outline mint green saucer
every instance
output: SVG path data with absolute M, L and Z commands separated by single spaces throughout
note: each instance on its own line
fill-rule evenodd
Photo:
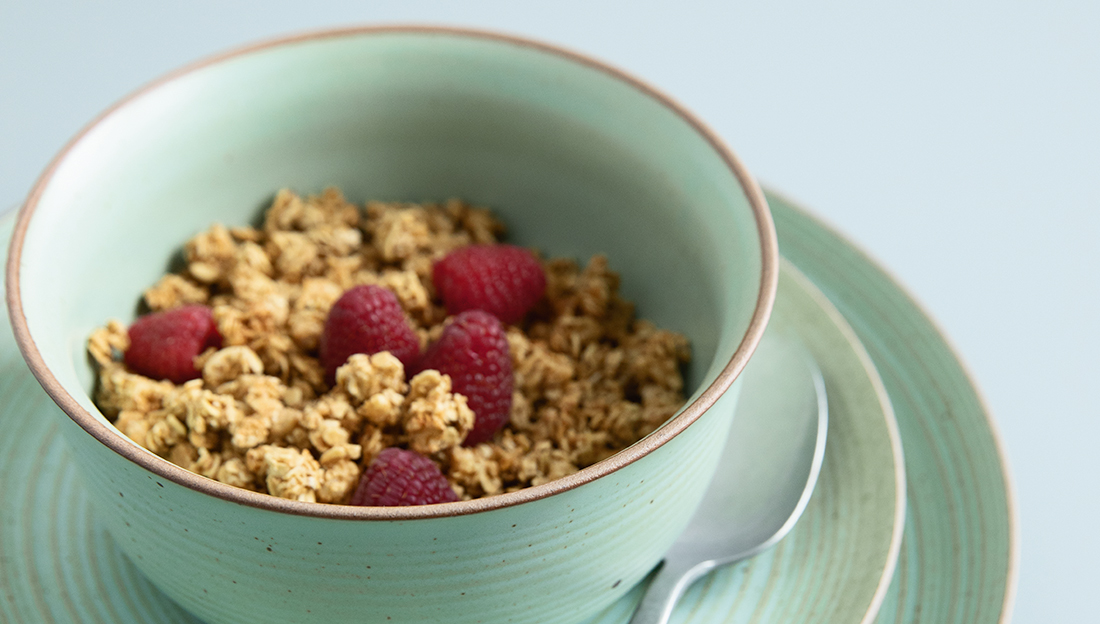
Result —
M 817 493 L 795 531 L 772 552 L 712 575 L 696 585 L 682 603 L 674 622 L 861 622 L 871 620 L 879 606 L 878 622 L 994 622 L 1007 620 L 1015 583 L 1016 556 L 1012 503 L 999 450 L 987 414 L 964 370 L 928 318 L 895 283 L 849 244 L 782 199 L 770 196 L 784 254 L 834 301 L 867 349 L 890 395 L 903 440 L 908 481 L 908 508 L 897 571 L 889 585 L 896 518 L 881 511 L 895 503 L 900 488 L 872 489 L 868 504 L 849 506 L 851 491 L 895 480 L 888 406 L 866 386 L 875 386 L 876 369 L 864 367 L 859 375 L 837 377 L 836 361 L 858 357 L 858 342 L 848 342 L 845 358 L 819 355 L 830 384 L 830 397 L 851 395 L 851 405 L 878 405 L 878 419 L 857 420 L 843 400 L 831 419 L 830 448 Z M 10 335 L 4 310 L 0 334 L 0 518 L 0 622 L 198 622 L 165 597 L 136 571 L 93 517 L 87 499 L 72 483 L 79 468 L 67 457 L 48 410 L 55 409 L 25 367 Z M 851 481 L 860 456 L 839 450 L 864 448 L 887 477 L 864 483 Z M 818 297 L 789 267 L 783 271 L 781 299 Z M 776 328 L 786 321 L 802 332 L 802 316 L 818 314 L 810 305 L 795 311 L 777 304 Z M 625 622 L 637 590 L 594 621 L 602 623 Z M 6 248 L 12 223 L 10 214 L 0 220 L 0 248 Z M 878 557 L 858 556 L 863 541 L 876 542 Z M 874 539 L 846 533 L 856 526 L 867 527 Z M 875 423 L 866 429 L 851 426 L 857 422 Z M 842 323 L 833 325 L 833 331 L 843 335 Z
M 881 602 L 899 552 L 904 499 L 900 441 L 882 384 L 854 335 L 824 297 L 788 263 L 781 271 L 779 298 L 769 331 L 795 334 L 807 344 L 822 368 L 827 383 L 831 411 L 830 438 L 816 493 L 795 530 L 774 551 L 712 575 L 692 588 L 676 617 L 678 621 L 719 622 L 727 612 L 738 614 L 737 622 L 763 613 L 774 621 L 803 621 L 807 618 L 858 622 Z M 73 482 L 79 467 L 66 455 L 49 410 L 56 409 L 24 366 L 7 329 L 0 329 L 0 395 L 7 399 L 0 407 L 0 557 L 0 620 L 30 622 L 197 622 L 155 588 L 133 567 L 94 518 L 87 499 Z M 636 590 L 593 621 L 601 623 L 625 622 L 640 591 Z M 4 218 L 0 244 L 6 245 L 12 219 Z
M 908 478 L 908 507 L 902 553 L 895 576 L 877 620 L 880 624 L 910 622 L 945 624 L 980 624 L 1010 621 L 1019 563 L 1015 504 L 1003 450 L 989 414 L 968 373 L 943 336 L 916 301 L 866 255 L 790 201 L 774 193 L 766 193 L 777 227 L 781 253 L 799 267 L 830 299 L 850 323 L 872 357 L 890 395 L 903 440 Z

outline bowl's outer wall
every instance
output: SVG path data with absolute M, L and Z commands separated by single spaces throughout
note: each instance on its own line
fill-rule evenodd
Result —
M 579 622 L 613 603 L 646 575 L 682 530 L 704 492 L 724 442 L 740 382 L 684 433 L 649 455 L 606 478 L 533 502 L 474 515 L 405 521 L 351 521 L 289 515 L 226 502 L 159 478 L 91 439 L 66 417 L 62 431 L 73 450 L 95 509 L 122 550 L 157 586 L 187 609 L 208 622 L 527 622 L 541 624 Z
M 642 316 L 689 335 L 695 353 L 688 384 L 698 395 L 718 376 L 747 332 L 761 290 L 762 256 L 759 231 L 744 188 L 715 148 L 691 123 L 633 85 L 592 66 L 516 42 L 443 33 L 378 32 L 307 39 L 234 56 L 167 81 L 107 114 L 67 151 L 37 196 L 19 267 L 21 299 L 30 334 L 49 370 L 80 406 L 105 423 L 90 397 L 94 376 L 83 349 L 89 332 L 109 318 L 132 319 L 138 294 L 171 266 L 173 249 L 215 220 L 233 225 L 255 220 L 277 187 L 311 192 L 335 183 L 352 199 L 440 199 L 456 196 L 492 207 L 509 224 L 511 241 L 582 258 L 605 251 Z M 117 454 L 67 420 L 67 438 L 84 466 L 85 483 L 119 545 L 171 596 L 210 621 L 284 620 L 295 609 L 321 614 L 399 621 L 574 621 L 611 602 L 653 566 L 692 513 L 713 468 L 733 408 L 729 393 L 695 424 L 655 452 L 605 477 L 541 500 L 472 515 L 406 522 L 354 522 L 278 513 L 215 498 L 168 481 Z

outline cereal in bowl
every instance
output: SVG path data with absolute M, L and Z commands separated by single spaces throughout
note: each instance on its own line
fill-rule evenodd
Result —
M 311 198 L 280 190 L 259 228 L 214 225 L 185 243 L 183 271 L 166 275 L 143 293 L 148 312 L 128 327 L 112 320 L 91 335 L 87 348 L 99 371 L 95 402 L 122 433 L 147 449 L 188 470 L 233 486 L 300 501 L 343 504 L 422 504 L 495 495 L 555 480 L 613 455 L 660 426 L 684 404 L 682 368 L 691 358 L 687 338 L 634 317 L 633 306 L 618 295 L 618 277 L 602 254 L 593 256 L 583 268 L 568 258 L 542 259 L 528 250 L 499 242 L 505 227 L 488 211 L 453 199 L 443 204 L 368 203 L 361 209 L 330 188 Z

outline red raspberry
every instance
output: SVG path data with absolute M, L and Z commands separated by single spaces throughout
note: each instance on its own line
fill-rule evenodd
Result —
M 429 459 L 417 453 L 395 447 L 390 447 L 380 451 L 362 477 L 350 503 L 354 506 L 398 506 L 421 505 L 457 501 L 458 497 L 438 467 Z
M 491 314 L 478 310 L 470 310 L 455 316 L 437 341 L 428 348 L 424 355 L 413 367 L 414 373 L 431 368 L 451 377 L 453 392 L 464 395 L 475 416 L 474 426 L 462 443 L 467 447 L 489 440 L 510 418 L 513 387 L 513 371 L 508 343 L 501 322 Z
M 345 363 L 351 355 L 359 353 L 372 354 L 387 350 L 407 366 L 419 356 L 419 341 L 406 319 L 405 314 L 396 297 L 391 291 L 377 285 L 362 285 L 347 290 L 332 307 L 327 318 L 319 343 L 319 357 L 329 383 L 333 383 L 336 369 Z
M 189 305 L 170 310 L 146 315 L 137 319 L 128 330 L 130 345 L 124 355 L 125 364 L 135 372 L 153 379 L 166 379 L 178 384 L 200 377 L 201 372 L 194 367 L 193 359 L 209 346 L 220 347 L 222 338 L 218 331 L 210 308 L 202 305 Z
M 448 313 L 453 315 L 464 311 L 477 309 L 489 312 L 505 323 L 512 324 L 520 321 L 542 296 L 546 285 L 545 275 L 538 261 L 528 250 L 516 246 L 499 244 L 466 246 L 453 251 L 433 266 L 433 283 L 445 303 Z

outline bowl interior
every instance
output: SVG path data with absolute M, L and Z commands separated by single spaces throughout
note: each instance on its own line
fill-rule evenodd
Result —
M 308 38 L 231 56 L 179 74 L 131 98 L 93 125 L 61 158 L 37 194 L 19 265 L 22 303 L 30 334 L 50 371 L 73 398 L 98 419 L 103 419 L 90 398 L 94 376 L 84 349 L 89 333 L 110 318 L 133 319 L 141 292 L 165 272 L 184 241 L 215 221 L 232 225 L 254 222 L 281 186 L 309 194 L 334 184 L 356 203 L 371 199 L 423 201 L 457 197 L 492 208 L 509 225 L 508 241 L 583 260 L 597 252 L 607 253 L 639 315 L 690 337 L 695 357 L 688 373 L 689 389 L 698 394 L 719 375 L 747 331 L 760 291 L 762 264 L 758 228 L 745 191 L 722 155 L 691 122 L 635 84 L 583 61 L 520 42 L 450 33 L 382 31 Z

